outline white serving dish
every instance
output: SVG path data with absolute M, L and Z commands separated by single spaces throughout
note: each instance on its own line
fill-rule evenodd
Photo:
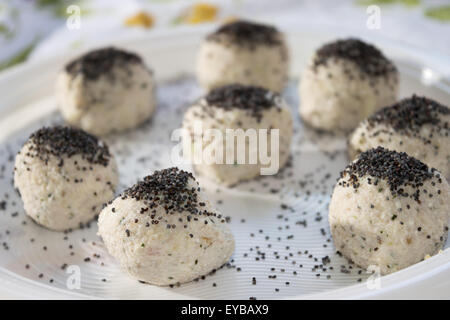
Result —
M 109 257 L 96 233 L 96 222 L 88 229 L 75 231 L 67 235 L 46 230 L 38 226 L 25 216 L 20 199 L 13 191 L 10 179 L 12 163 L 6 160 L 16 153 L 27 136 L 42 124 L 61 123 L 53 96 L 54 81 L 58 70 L 78 52 L 72 52 L 47 60 L 25 64 L 0 74 L 0 165 L 8 162 L 4 179 L 0 179 L 0 201 L 5 193 L 16 200 L 16 206 L 10 206 L 0 214 L 0 242 L 7 242 L 8 250 L 0 247 L 0 298 L 86 299 L 247 299 L 254 296 L 260 299 L 294 299 L 409 298 L 450 298 L 450 250 L 446 249 L 440 254 L 406 269 L 381 278 L 380 289 L 370 290 L 366 283 L 368 275 L 354 267 L 350 275 L 339 272 L 340 265 L 348 263 L 335 254 L 327 225 L 327 205 L 335 179 L 346 164 L 345 140 L 339 137 L 321 136 L 301 126 L 297 111 L 296 82 L 291 83 L 285 95 L 291 104 L 297 130 L 293 143 L 293 168 L 285 171 L 286 178 L 272 177 L 240 185 L 232 189 L 221 188 L 207 181 L 200 181 L 210 194 L 212 201 L 223 200 L 219 208 L 232 218 L 231 224 L 237 243 L 233 265 L 242 268 L 241 272 L 226 267 L 204 280 L 183 285 L 179 288 L 160 288 L 139 283 L 123 274 L 113 259 Z M 113 152 L 118 155 L 121 178 L 121 189 L 156 169 L 170 166 L 168 153 L 172 146 L 169 139 L 170 130 L 180 127 L 183 110 L 188 103 L 202 94 L 192 78 L 178 78 L 182 74 L 193 74 L 196 50 L 206 30 L 199 32 L 188 31 L 175 34 L 139 35 L 132 39 L 110 39 L 99 44 L 112 44 L 139 52 L 154 69 L 160 84 L 159 96 L 160 104 L 153 120 L 140 129 L 125 134 L 107 138 Z M 441 70 L 450 70 L 450 61 L 445 65 L 431 54 L 376 38 L 371 38 L 384 52 L 396 62 L 401 73 L 401 98 L 415 93 L 426 95 L 448 105 L 450 101 L 450 82 L 441 76 Z M 324 42 L 349 33 L 307 31 L 287 31 L 292 57 L 292 76 L 296 78 L 315 48 Z M 307 250 L 317 258 L 329 255 L 335 270 L 322 272 L 319 278 L 310 269 L 317 263 L 307 255 L 297 256 L 298 250 Z M 66 282 L 70 275 L 60 268 L 64 263 L 81 266 L 81 289 L 67 289 Z M 266 260 L 255 261 L 255 245 L 266 251 Z M 87 264 L 83 260 L 94 253 L 99 253 L 102 257 Z M 294 207 L 295 214 L 279 208 L 282 203 Z M 337 154 L 332 162 L 323 155 L 323 151 Z M 148 156 L 158 154 L 143 165 L 137 160 Z M 331 176 L 324 185 L 318 182 L 328 172 Z M 314 181 L 302 188 L 298 181 L 304 179 Z M 307 229 L 294 222 L 307 219 Z M 316 212 L 320 212 L 323 220 L 316 222 Z M 273 194 L 269 188 L 280 188 L 280 192 Z M 277 274 L 276 280 L 266 278 L 269 274 Z M 256 286 L 251 284 L 252 277 L 259 279 Z M 277 251 L 281 259 L 276 259 L 272 251 Z M 320 228 L 326 229 L 326 236 L 321 235 Z M 276 218 L 279 213 L 285 215 L 280 219 Z M 277 272 L 271 272 L 270 267 L 275 267 Z M 10 215 L 18 211 L 16 218 Z M 69 244 L 73 245 L 73 250 L 68 249 Z

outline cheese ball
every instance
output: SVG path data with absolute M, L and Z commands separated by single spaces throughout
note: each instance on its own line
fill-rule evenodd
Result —
M 293 133 L 293 122 L 290 110 L 283 98 L 278 94 L 259 87 L 239 85 L 227 85 L 213 90 L 207 95 L 199 100 L 186 111 L 183 122 L 184 135 L 183 142 L 185 150 L 189 150 L 189 158 L 193 164 L 195 172 L 225 186 L 231 186 L 241 181 L 248 180 L 260 176 L 264 170 L 276 169 L 263 174 L 268 175 L 276 174 L 287 162 L 290 154 L 290 146 Z M 278 129 L 278 139 L 272 135 L 272 129 Z M 222 139 L 215 138 L 214 131 L 219 132 Z M 267 149 L 262 148 L 262 141 L 267 142 Z M 216 154 L 222 148 L 222 157 Z M 270 161 L 264 158 L 265 154 L 271 157 Z M 235 133 L 235 136 L 227 134 L 227 132 Z M 242 139 L 248 132 L 248 138 Z M 197 129 L 200 124 L 201 132 Z M 198 149 L 197 145 L 203 147 Z
M 122 267 L 130 276 L 147 283 L 162 286 L 188 282 L 218 269 L 229 260 L 234 250 L 234 239 L 225 219 L 205 198 L 205 196 L 192 174 L 175 168 L 171 168 L 155 172 L 130 188 L 104 208 L 99 217 L 99 234 L 103 240 L 109 253 L 116 258 Z
M 271 26 L 244 21 L 235 21 L 221 27 L 205 39 L 199 50 L 197 58 L 197 77 L 200 84 L 208 90 L 230 84 L 238 84 L 260 86 L 276 92 L 281 92 L 286 84 L 288 79 L 289 60 L 288 51 L 283 34 Z
M 448 180 L 450 176 L 450 109 L 430 99 L 413 95 L 412 97 L 403 100 L 391 106 L 382 109 L 365 120 L 358 126 L 349 138 L 349 157 L 355 158 L 359 153 L 378 146 L 382 146 L 388 149 L 406 153 L 424 162 L 429 166 L 438 169 Z
M 403 269 L 439 252 L 447 241 L 450 207 L 450 188 L 447 182 L 438 171 L 405 153 L 400 153 L 379 147 L 364 152 L 341 173 L 341 177 L 335 187 L 329 207 L 329 223 L 335 246 L 340 253 L 361 267 L 377 266 L 382 274 L 388 274 Z
M 61 114 L 67 123 L 96 135 L 105 135 L 112 132 L 118 132 L 137 127 L 151 117 L 156 107 L 156 101 L 155 82 L 152 71 L 147 67 L 138 55 L 115 48 L 109 47 L 89 52 L 66 65 L 65 69 L 59 73 L 56 84 L 56 97 Z
M 49 229 L 60 231 L 80 227 L 94 218 L 100 211 L 105 203 L 113 199 L 118 180 L 118 174 L 115 160 L 108 150 L 108 146 L 93 136 L 81 130 L 65 127 L 58 126 L 49 128 L 45 127 L 33 133 L 16 156 L 14 172 L 14 184 L 21 196 L 26 214 L 39 224 Z
M 312 127 L 326 131 L 341 132 L 347 132 L 355 128 L 359 122 L 381 108 L 394 103 L 396 100 L 398 88 L 398 72 L 395 66 L 375 47 L 356 39 L 348 39 L 346 40 L 339 40 L 325 45 L 318 49 L 302 74 L 299 87 L 300 99 L 299 111 L 304 122 Z

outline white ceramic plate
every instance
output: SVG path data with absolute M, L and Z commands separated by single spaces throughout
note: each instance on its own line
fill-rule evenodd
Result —
M 292 146 L 292 165 L 275 176 L 241 184 L 232 189 L 222 188 L 208 181 L 200 180 L 212 200 L 224 214 L 231 217 L 231 226 L 236 238 L 236 250 L 230 264 L 201 280 L 172 288 L 161 288 L 139 283 L 122 273 L 113 259 L 108 255 L 96 233 L 97 229 L 95 220 L 88 228 L 66 234 L 49 231 L 33 223 L 24 213 L 21 201 L 12 186 L 13 157 L 30 133 L 45 124 L 63 123 L 55 109 L 53 87 L 56 73 L 76 52 L 47 61 L 25 65 L 3 73 L 0 78 L 0 201 L 6 200 L 6 207 L 0 212 L 0 298 L 54 298 L 221 299 L 344 298 L 412 298 L 427 297 L 450 298 L 450 253 L 448 249 L 438 255 L 399 272 L 380 278 L 380 289 L 370 289 L 366 282 L 369 275 L 337 255 L 330 236 L 327 219 L 327 206 L 336 178 L 347 163 L 344 138 L 321 135 L 302 127 L 297 110 L 297 75 L 315 48 L 324 42 L 344 34 L 322 33 L 317 31 L 287 32 L 293 59 L 292 72 L 293 79 L 285 93 L 295 118 L 295 135 Z M 155 70 L 159 83 L 158 95 L 159 107 L 153 119 L 139 129 L 105 139 L 118 159 L 120 174 L 120 191 L 156 169 L 170 167 L 170 150 L 176 143 L 169 140 L 171 131 L 179 127 L 186 106 L 203 93 L 192 76 L 196 50 L 204 34 L 188 32 L 180 35 L 149 36 L 132 39 L 115 39 L 109 43 L 139 52 Z M 446 104 L 450 101 L 450 84 L 441 78 L 432 56 L 384 41 L 367 39 L 378 44 L 388 56 L 394 59 L 401 73 L 401 97 L 414 93 L 426 95 Z M 70 289 L 67 284 L 73 274 L 70 265 L 80 269 L 81 285 L 79 289 Z M 327 256 L 331 261 L 323 266 L 322 258 Z M 252 277 L 256 277 L 256 285 L 252 284 Z

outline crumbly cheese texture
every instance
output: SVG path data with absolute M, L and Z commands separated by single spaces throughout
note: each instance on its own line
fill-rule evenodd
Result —
M 56 84 L 56 95 L 59 108 L 66 122 L 95 135 L 105 135 L 112 132 L 118 132 L 137 127 L 151 117 L 156 107 L 155 81 L 152 73 L 140 59 L 123 60 L 105 55 L 104 59 L 118 59 L 118 63 L 113 61 L 105 67 L 95 69 L 95 74 L 85 72 L 85 68 L 67 68 L 60 72 Z M 73 61 L 73 65 L 79 61 Z
M 353 159 L 362 152 L 378 146 L 382 146 L 388 149 L 406 153 L 420 160 L 429 166 L 440 171 L 445 178 L 450 179 L 450 109 L 441 105 L 439 110 L 433 110 L 432 105 L 434 102 L 428 99 L 414 96 L 403 101 L 393 106 L 381 110 L 368 119 L 363 121 L 355 130 L 349 138 L 348 142 L 349 156 Z M 418 103 L 423 103 L 422 106 L 416 107 Z
M 131 276 L 141 281 L 160 286 L 164 286 L 188 282 L 213 272 L 224 265 L 230 258 L 234 250 L 234 239 L 225 219 L 205 198 L 193 176 L 189 176 L 185 185 L 171 193 L 170 186 L 164 190 L 148 190 L 148 197 L 134 196 L 132 192 L 123 194 L 108 205 L 100 214 L 98 223 L 99 233 L 103 240 L 109 253 L 116 258 L 124 270 Z M 182 175 L 186 173 L 174 168 L 163 170 L 164 174 Z M 162 185 L 169 180 L 162 178 L 158 182 Z
M 315 128 L 327 131 L 347 132 L 355 128 L 359 122 L 381 108 L 392 104 L 396 101 L 398 88 L 398 71 L 394 68 L 390 68 L 379 74 L 362 69 L 361 62 L 357 63 L 350 58 L 344 58 L 340 56 L 330 56 L 323 59 L 316 53 L 302 73 L 299 88 L 300 99 L 299 112 L 304 122 Z
M 443 248 L 447 239 L 448 231 L 450 207 L 450 190 L 448 182 L 435 170 L 419 187 L 400 184 L 394 191 L 387 180 L 367 174 L 361 176 L 348 173 L 344 173 L 335 188 L 331 199 L 329 211 L 329 219 L 330 227 L 336 249 L 346 257 L 362 268 L 373 266 L 379 267 L 382 274 L 389 274 L 419 262 L 429 256 L 436 254 Z M 420 195 L 416 197 L 418 189 Z
M 36 144 L 30 139 L 23 147 L 16 157 L 15 161 L 14 184 L 20 193 L 26 214 L 39 224 L 49 229 L 59 231 L 77 228 L 93 219 L 101 210 L 103 205 L 114 197 L 115 189 L 118 183 L 118 174 L 115 160 L 112 156 L 107 159 L 107 163 L 102 164 L 89 162 L 82 154 L 54 156 L 56 155 L 47 155 L 44 161 L 36 151 Z
M 269 32 L 274 33 L 269 37 L 274 39 L 254 39 L 251 35 L 247 41 L 225 32 L 208 37 L 202 44 L 197 55 L 196 71 L 198 80 L 201 86 L 208 90 L 230 84 L 238 84 L 260 86 L 276 92 L 281 92 L 287 83 L 289 66 L 289 59 L 287 46 L 283 35 L 275 30 L 268 31 L 264 30 L 260 34 Z M 258 34 L 258 27 L 249 27 L 252 28 L 251 34 Z M 242 32 L 240 37 L 244 38 L 246 33 Z
M 278 169 L 283 168 L 289 160 L 291 141 L 293 133 L 293 121 L 289 107 L 282 98 L 278 97 L 270 107 L 258 109 L 256 104 L 257 113 L 250 109 L 251 98 L 241 99 L 248 102 L 249 108 L 232 107 L 226 108 L 219 107 L 213 103 L 209 103 L 206 98 L 201 99 L 186 111 L 183 122 L 184 135 L 183 142 L 185 150 L 190 150 L 190 159 L 193 164 L 196 173 L 226 186 L 231 186 L 243 181 L 252 179 L 261 176 L 261 169 L 270 167 L 270 163 L 261 157 L 266 155 L 274 161 L 271 150 L 278 154 Z M 241 130 L 244 134 L 249 129 L 259 134 L 261 129 L 268 130 L 261 136 L 267 143 L 267 151 L 263 152 L 259 143 L 252 149 L 249 138 L 245 138 L 244 150 L 238 148 L 237 143 L 239 139 L 234 136 L 227 136 L 228 128 L 234 131 Z M 219 130 L 223 139 L 217 139 L 213 134 L 209 135 L 196 131 L 199 123 L 204 133 L 210 129 Z M 215 151 L 223 148 L 223 156 L 221 163 L 217 163 Z M 274 139 L 272 144 L 272 136 L 271 129 L 278 129 L 279 140 Z M 244 154 L 245 163 L 238 163 L 238 150 Z M 226 154 L 233 156 L 234 163 L 226 163 Z M 250 163 L 251 158 L 256 159 L 256 163 Z M 201 149 L 195 146 L 202 145 Z M 274 94 L 268 91 L 267 94 Z

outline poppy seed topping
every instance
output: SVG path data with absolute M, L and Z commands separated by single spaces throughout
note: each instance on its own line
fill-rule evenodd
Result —
M 429 124 L 434 126 L 438 129 L 444 129 L 447 134 L 447 136 L 450 129 L 448 122 L 443 122 L 440 118 L 444 115 L 450 115 L 450 109 L 443 105 L 433 100 L 423 97 L 414 95 L 410 98 L 406 98 L 391 106 L 382 109 L 368 118 L 369 125 L 373 126 L 376 124 L 383 123 L 393 128 L 396 132 L 415 135 L 418 133 L 422 126 Z
M 206 205 L 198 200 L 198 194 L 201 188 L 195 183 L 190 185 L 188 181 L 195 179 L 192 173 L 181 170 L 175 167 L 157 171 L 151 175 L 147 176 L 129 189 L 125 190 L 121 197 L 123 199 L 131 198 L 139 201 L 143 201 L 149 208 L 143 208 L 144 213 L 148 211 L 152 214 L 154 209 L 160 206 L 164 207 L 167 214 L 187 212 L 193 215 L 204 215 L 209 216 L 217 214 L 201 209 Z
M 430 169 L 427 165 L 403 152 L 402 153 L 391 151 L 381 147 L 374 148 L 360 154 L 359 158 L 354 162 L 348 165 L 345 170 L 341 173 L 341 178 L 346 180 L 338 183 L 344 187 L 353 187 L 356 191 L 360 185 L 360 178 L 367 176 L 375 178 L 373 184 L 377 186 L 377 179 L 385 180 L 389 186 L 391 193 L 395 196 L 410 196 L 417 201 L 419 200 L 420 190 L 424 182 L 434 177 L 441 179 L 437 171 L 432 168 Z M 416 191 L 411 195 L 407 194 L 404 190 L 405 185 L 411 187 Z
M 211 90 L 205 98 L 208 104 L 212 106 L 229 110 L 236 108 L 246 110 L 250 113 L 249 114 L 255 117 L 260 121 L 262 117 L 262 111 L 273 107 L 277 107 L 278 105 L 277 99 L 280 98 L 279 94 L 272 92 L 260 87 L 234 84 L 221 87 Z
M 129 63 L 141 63 L 142 61 L 140 57 L 136 54 L 114 48 L 114 46 L 91 51 L 66 65 L 65 70 L 72 75 L 81 74 L 90 80 L 96 80 L 102 75 L 108 73 L 116 65 L 125 65 Z
M 31 135 L 29 139 L 32 143 L 30 147 L 29 155 L 33 157 L 37 156 L 43 161 L 47 163 L 50 156 L 60 158 L 67 157 L 69 158 L 75 155 L 80 155 L 91 164 L 98 164 L 107 166 L 111 157 L 108 147 L 100 141 L 94 136 L 87 133 L 79 129 L 61 126 L 45 127 L 40 129 Z
M 382 76 L 396 71 L 396 69 L 392 62 L 387 59 L 380 50 L 379 50 L 374 46 L 357 39 L 350 38 L 345 40 L 340 40 L 326 44 L 317 50 L 314 62 L 314 69 L 321 65 L 324 65 L 332 58 L 344 59 L 353 62 L 365 73 L 372 76 Z
M 208 36 L 207 40 L 219 42 L 230 42 L 242 45 L 253 45 L 257 44 L 272 45 L 277 45 L 281 44 L 278 30 L 271 26 L 244 21 L 238 21 L 226 24 L 213 33 Z

